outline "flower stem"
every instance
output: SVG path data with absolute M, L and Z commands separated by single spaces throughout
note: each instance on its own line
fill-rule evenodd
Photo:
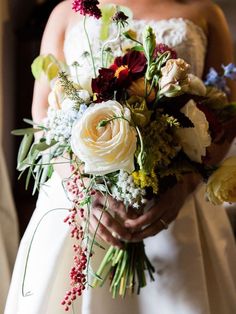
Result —
M 121 31 L 121 27 L 119 23 L 118 23 L 117 27 L 118 29 L 116 37 L 114 39 L 106 41 L 103 45 L 101 49 L 101 61 L 102 67 L 106 66 L 104 64 L 104 51 L 106 47 L 109 43 L 113 43 L 117 41 L 119 39 Z
M 91 59 L 94 73 L 94 77 L 96 77 L 96 71 L 94 59 L 92 49 L 91 44 L 87 30 L 86 25 L 86 16 L 84 16 L 83 24 L 85 33 L 87 40 L 89 48 Z
M 33 233 L 29 246 L 26 257 L 26 259 L 24 271 L 22 283 L 22 296 L 25 297 L 32 295 L 31 291 L 25 292 L 25 284 L 27 271 L 28 267 L 28 263 L 32 247 L 33 242 L 37 231 L 40 225 L 43 220 L 49 213 L 57 211 L 68 211 L 68 209 L 64 208 L 57 208 L 50 210 L 43 215 L 36 226 L 36 227 Z

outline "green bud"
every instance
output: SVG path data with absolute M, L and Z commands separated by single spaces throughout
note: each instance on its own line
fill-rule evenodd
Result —
M 157 70 L 158 71 L 156 63 L 153 62 L 149 65 L 151 66 L 148 66 L 146 74 L 146 79 L 150 81 L 155 76 L 153 75 L 157 74 Z
M 152 28 L 149 26 L 147 26 L 143 32 L 143 45 L 145 54 L 148 61 L 148 63 L 150 63 L 152 59 L 154 50 L 156 46 L 156 37 L 154 33 Z

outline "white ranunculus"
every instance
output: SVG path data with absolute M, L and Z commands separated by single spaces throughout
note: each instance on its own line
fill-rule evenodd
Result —
M 84 172 L 99 175 L 103 175 L 122 169 L 130 174 L 134 169 L 134 155 L 136 148 L 136 130 L 129 124 L 131 114 L 129 108 L 123 108 L 118 102 L 111 100 L 105 102 L 96 104 L 88 108 L 80 119 L 75 124 L 72 130 L 71 144 L 73 152 L 85 163 Z M 106 126 L 99 126 L 100 122 L 114 118 L 115 117 L 125 117 L 123 118 L 118 118 L 106 123 Z
M 194 101 L 190 100 L 180 111 L 185 114 L 192 122 L 195 126 L 191 128 L 179 128 L 175 131 L 180 144 L 187 155 L 191 160 L 201 163 L 202 161 L 202 156 L 206 156 L 206 149 L 211 143 L 211 137 L 209 133 L 209 124 L 206 118 L 204 113 L 198 109 Z

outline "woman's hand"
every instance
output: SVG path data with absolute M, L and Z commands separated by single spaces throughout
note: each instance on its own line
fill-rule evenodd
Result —
M 119 202 L 110 196 L 103 196 L 100 192 L 96 192 L 96 193 L 93 197 L 91 214 L 89 218 L 90 226 L 93 229 L 90 231 L 95 232 L 93 231 L 97 230 L 97 234 L 101 239 L 110 244 L 118 247 L 123 248 L 124 243 L 121 240 L 130 241 L 132 235 L 130 231 L 124 225 L 124 221 L 132 217 L 127 211 L 125 207 L 122 202 Z
M 176 219 L 180 210 L 189 194 L 194 190 L 199 182 L 199 177 L 194 174 L 192 175 L 186 175 L 183 181 L 178 183 L 173 187 L 169 189 L 164 193 L 160 197 L 158 201 L 146 212 L 142 215 L 137 218 L 133 219 L 128 219 L 125 221 L 125 225 L 132 233 L 132 237 L 129 241 L 136 242 L 141 241 L 146 238 L 155 235 L 161 231 L 168 228 L 168 226 L 172 221 Z

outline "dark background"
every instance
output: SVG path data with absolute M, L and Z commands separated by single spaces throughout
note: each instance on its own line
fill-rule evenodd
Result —
M 32 61 L 39 53 L 39 48 L 42 35 L 44 28 L 50 13 L 54 6 L 62 1 L 59 0 L 9 0 L 10 17 L 4 25 L 4 50 L 3 55 L 4 65 L 3 69 L 4 75 L 4 123 L 3 127 L 4 133 L 3 140 L 4 150 L 8 166 L 9 173 L 18 214 L 20 225 L 20 230 L 22 234 L 30 218 L 36 202 L 36 196 L 32 197 L 31 193 L 32 189 L 25 191 L 24 178 L 19 181 L 17 180 L 18 174 L 15 169 L 16 163 L 16 156 L 19 144 L 19 139 L 10 135 L 10 131 L 15 128 L 19 128 L 27 126 L 23 122 L 23 118 L 31 118 L 31 107 L 33 84 L 33 79 L 30 68 Z M 235 21 L 236 11 L 236 0 L 218 0 L 217 2 L 223 9 L 230 26 L 231 34 L 236 36 L 236 25 Z
M 11 180 L 14 197 L 19 219 L 21 236 L 23 234 L 35 206 L 37 195 L 32 196 L 32 186 L 26 192 L 25 187 L 25 178 L 18 179 L 19 173 L 15 170 L 16 164 L 15 158 L 18 148 L 20 142 L 20 138 L 10 135 L 10 130 L 16 128 L 27 127 L 22 118 L 31 118 L 31 109 L 32 95 L 34 80 L 31 71 L 31 64 L 34 59 L 39 53 L 41 38 L 50 13 L 55 6 L 62 1 L 58 0 L 13 0 L 9 2 L 9 10 L 10 12 L 9 19 L 4 25 L 4 50 L 3 54 L 4 90 L 4 112 L 3 127 L 4 133 L 3 140 L 4 150 Z

